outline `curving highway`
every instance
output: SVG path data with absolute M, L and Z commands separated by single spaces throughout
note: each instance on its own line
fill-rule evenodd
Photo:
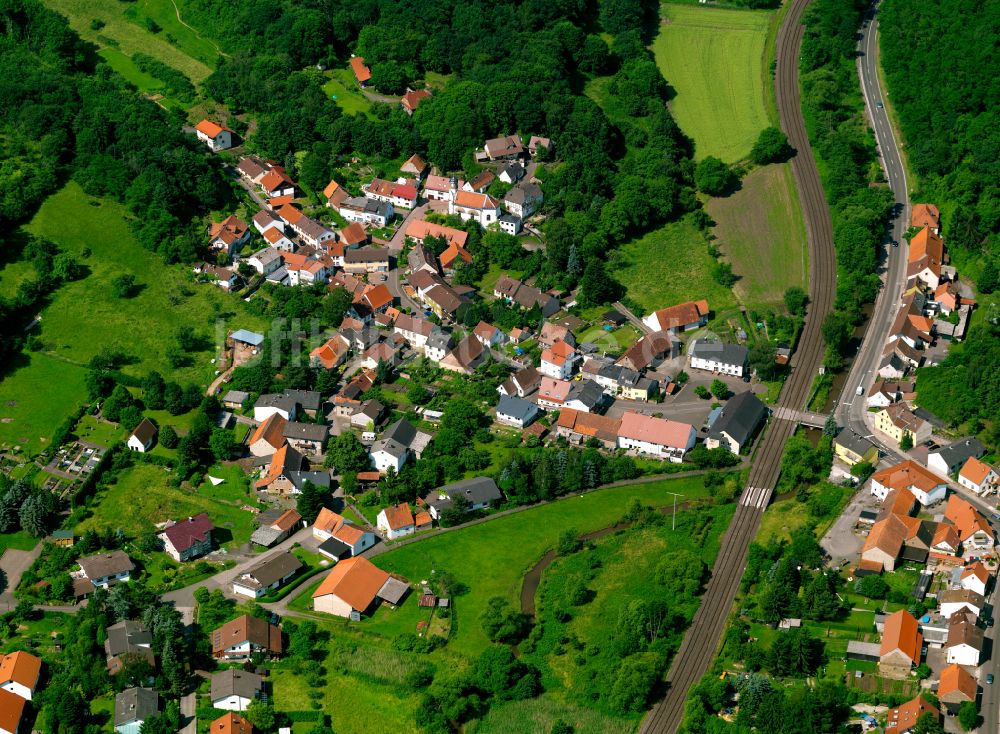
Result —
M 704 675 L 714 657 L 744 570 L 749 545 L 755 535 L 778 478 L 784 445 L 795 429 L 795 423 L 772 418 L 758 445 L 745 489 L 734 517 L 721 543 L 722 551 L 717 559 L 698 610 L 668 673 L 666 696 L 652 708 L 640 728 L 641 734 L 673 734 L 681 723 L 688 689 Z M 777 37 L 775 91 L 781 126 L 797 153 L 791 163 L 799 192 L 806 224 L 810 257 L 809 295 L 811 301 L 801 337 L 791 362 L 792 372 L 782 391 L 778 405 L 796 410 L 804 409 L 824 352 L 821 330 L 822 322 L 831 309 L 836 287 L 836 267 L 830 215 L 801 114 L 798 63 L 803 34 L 802 15 L 811 0 L 792 0 Z

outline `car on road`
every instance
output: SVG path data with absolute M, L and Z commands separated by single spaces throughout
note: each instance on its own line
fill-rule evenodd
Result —
M 884 109 L 883 103 L 881 101 L 877 101 L 876 104 L 876 108 L 879 109 Z
M 992 684 L 994 679 L 994 677 L 993 673 L 989 673 L 986 677 L 986 681 L 988 684 Z
M 898 248 L 899 244 L 898 240 L 892 240 L 892 247 L 896 248 L 897 246 Z
M 991 519 L 995 521 L 1000 521 L 1000 513 L 994 513 L 991 515 Z

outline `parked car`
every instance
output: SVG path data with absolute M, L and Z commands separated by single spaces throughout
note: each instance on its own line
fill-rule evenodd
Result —
M 877 101 L 876 103 L 876 107 L 879 109 L 883 109 L 884 107 L 882 102 L 881 101 Z
M 986 678 L 986 680 L 988 684 L 992 684 L 994 679 L 994 675 L 991 673 L 989 673 Z

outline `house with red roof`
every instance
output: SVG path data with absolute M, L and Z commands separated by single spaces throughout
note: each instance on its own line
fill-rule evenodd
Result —
M 17 734 L 22 731 L 22 719 L 24 712 L 26 703 L 24 699 L 12 692 L 0 689 L 0 734 Z
M 421 101 L 431 96 L 429 90 L 413 90 L 407 89 L 406 93 L 401 98 L 399 102 L 408 115 L 412 115 L 416 110 Z
M 380 600 L 398 603 L 407 592 L 408 586 L 377 567 L 365 558 L 358 556 L 338 562 L 312 595 L 314 610 L 348 618 L 354 613 L 360 614 L 369 611 Z
M 963 465 L 958 474 L 958 482 L 961 486 L 971 490 L 981 495 L 997 483 L 998 475 L 995 469 L 974 456 L 970 456 Z
M 940 233 L 940 215 L 938 207 L 933 204 L 925 204 L 921 203 L 913 205 L 911 216 L 911 226 L 918 228 L 918 229 L 929 228 L 932 233 L 936 235 Z
M 260 179 L 259 184 L 264 193 L 269 197 L 295 196 L 295 185 L 286 173 L 283 167 L 279 166 L 274 166 Z
M 543 350 L 540 357 L 539 373 L 557 379 L 566 380 L 570 378 L 574 372 L 577 360 L 575 348 L 564 341 L 558 340 L 551 347 Z
M 415 516 L 410 507 L 409 503 L 402 503 L 385 508 L 378 513 L 376 526 L 387 538 L 391 540 L 412 534 L 419 529 L 424 529 L 431 526 L 431 517 L 424 518 L 418 517 L 423 513 L 419 513 Z
M 228 128 L 206 119 L 202 119 L 195 127 L 196 137 L 203 142 L 214 152 L 231 148 L 233 144 L 233 138 L 234 132 Z
M 371 72 L 368 66 L 365 65 L 363 57 L 357 56 L 353 56 L 350 61 L 351 68 L 359 85 L 364 88 L 368 85 L 371 79 Z
M 313 525 L 313 537 L 323 541 L 317 549 L 322 553 L 338 560 L 344 557 L 352 557 L 361 553 L 374 545 L 376 539 L 373 533 L 347 520 L 337 513 L 324 507 L 320 511 Z
M 680 332 L 692 330 L 704 326 L 708 322 L 709 308 L 707 300 L 691 301 L 655 311 L 643 318 L 643 323 L 654 331 L 663 331 Z
M 42 663 L 41 659 L 27 652 L 21 651 L 16 651 L 5 655 L 0 656 L 0 690 L 7 691 L 15 694 L 21 698 L 30 701 L 37 688 L 40 677 Z
M 212 548 L 212 533 L 214 526 L 206 513 L 202 513 L 169 524 L 158 536 L 164 544 L 164 551 L 176 561 L 183 562 L 210 552 Z
M 909 734 L 913 732 L 919 719 L 926 714 L 930 714 L 940 720 L 940 711 L 923 697 L 919 696 L 895 708 L 889 709 L 886 726 L 885 734 Z
M 231 253 L 248 240 L 250 235 L 250 231 L 247 225 L 233 214 L 222 221 L 211 225 L 209 231 L 209 249 Z
M 394 208 L 411 209 L 416 206 L 418 195 L 417 188 L 413 184 L 388 181 L 376 178 L 366 185 L 362 187 L 362 191 L 367 198 L 375 201 L 391 203 Z
M 654 417 L 631 411 L 623 413 L 618 434 L 618 446 L 631 452 L 668 460 L 672 463 L 681 463 L 687 451 L 694 447 L 697 433 L 693 425 L 676 421 Z
M 883 677 L 901 679 L 909 678 L 910 669 L 920 663 L 923 638 L 916 619 L 906 610 L 899 610 L 885 618 L 879 652 L 879 672 Z
M 960 587 L 977 593 L 985 597 L 988 584 L 990 580 L 990 575 L 989 571 L 982 561 L 977 560 L 962 569 L 959 582 Z
M 336 209 L 351 195 L 337 181 L 331 180 L 323 190 L 322 194 L 326 202 L 326 206 Z
M 458 215 L 463 221 L 474 220 L 484 228 L 497 221 L 500 216 L 500 204 L 488 194 L 465 191 L 452 191 L 449 200 L 449 214 Z

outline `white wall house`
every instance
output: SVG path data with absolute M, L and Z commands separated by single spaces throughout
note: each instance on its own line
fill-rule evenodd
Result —
M 745 371 L 748 357 L 747 347 L 710 340 L 703 340 L 699 339 L 692 343 L 689 353 L 689 363 L 692 368 L 739 377 L 742 377 Z
M 206 144 L 212 151 L 216 151 L 228 149 L 232 147 L 232 139 L 233 131 L 225 127 L 203 118 L 197 125 L 195 129 L 198 140 Z

